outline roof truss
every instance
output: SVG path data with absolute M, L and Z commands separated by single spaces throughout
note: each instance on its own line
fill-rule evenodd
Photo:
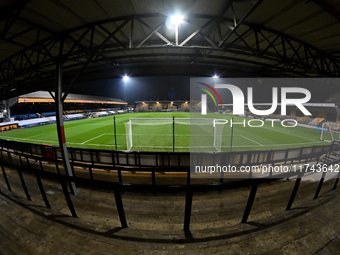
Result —
M 166 26 L 168 17 L 161 14 L 138 15 L 116 18 L 93 23 L 58 34 L 54 34 L 42 27 L 17 17 L 16 18 L 27 25 L 27 29 L 16 34 L 4 33 L 2 39 L 12 41 L 26 33 L 36 33 L 36 41 L 31 45 L 26 47 L 0 63 L 0 89 L 9 90 L 21 83 L 43 80 L 47 77 L 53 77 L 56 63 L 62 62 L 65 70 L 78 70 L 72 85 L 83 71 L 90 65 L 104 65 L 123 66 L 127 64 L 142 65 L 155 61 L 173 63 L 182 62 L 195 65 L 196 64 L 227 65 L 231 62 L 248 64 L 256 68 L 274 70 L 283 70 L 305 76 L 325 76 L 332 77 L 339 76 L 340 68 L 339 59 L 305 43 L 280 32 L 247 22 L 246 20 L 262 1 L 252 1 L 248 3 L 248 9 L 241 13 L 236 12 L 238 1 L 230 0 L 218 16 L 196 15 L 191 15 L 185 18 L 185 23 L 178 27 L 178 37 L 169 35 Z M 145 29 L 145 34 L 142 38 L 136 26 Z M 42 31 L 52 35 L 42 39 L 39 35 Z

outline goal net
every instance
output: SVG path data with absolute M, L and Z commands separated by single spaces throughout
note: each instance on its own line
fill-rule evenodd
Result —
M 189 151 L 193 150 L 198 151 L 222 151 L 222 139 L 223 125 L 214 125 L 214 119 L 210 118 L 130 118 L 130 120 L 125 123 L 126 137 L 127 150 L 172 151 L 173 147 L 177 151 Z
M 330 143 L 334 141 L 340 141 L 340 127 L 339 123 L 332 123 L 324 122 L 326 123 L 322 123 L 321 134 L 321 140 L 323 141 L 330 142 Z

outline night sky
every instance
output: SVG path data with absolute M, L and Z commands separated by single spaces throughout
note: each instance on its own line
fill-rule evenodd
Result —
M 169 77 L 132 77 L 125 83 L 122 78 L 110 79 L 80 83 L 74 86 L 71 92 L 74 93 L 108 97 L 115 98 L 119 98 L 125 101 L 125 88 L 126 90 L 126 96 L 129 104 L 134 104 L 135 101 L 162 100 L 190 100 L 190 77 L 181 77 L 171 76 Z
M 129 104 L 134 104 L 135 101 L 147 101 L 152 100 L 156 101 L 169 100 L 190 100 L 190 77 L 185 77 L 171 76 L 165 77 L 130 77 L 129 81 L 125 82 L 120 78 L 102 80 L 85 82 L 77 84 L 72 88 L 72 93 L 84 94 L 114 98 L 119 98 L 125 101 L 125 88 L 126 90 L 126 99 Z M 311 103 L 323 103 L 327 102 L 329 98 L 339 93 L 338 84 L 340 82 L 333 79 L 329 79 L 330 82 L 322 83 L 318 82 L 314 84 L 307 82 L 298 82 L 288 86 L 304 87 L 311 91 L 312 96 Z M 245 92 L 248 85 L 254 88 L 254 101 L 260 103 L 260 102 L 267 103 L 271 102 L 271 86 L 287 86 L 287 83 L 281 84 L 266 84 L 265 79 L 255 78 L 255 84 L 246 84 L 239 87 Z M 214 86 L 215 83 L 219 83 L 219 81 L 208 77 L 204 78 L 194 78 L 200 80 Z M 304 81 L 308 81 L 308 79 L 301 79 Z M 281 83 L 282 79 L 278 79 Z M 231 101 L 229 100 L 221 100 L 224 101 Z

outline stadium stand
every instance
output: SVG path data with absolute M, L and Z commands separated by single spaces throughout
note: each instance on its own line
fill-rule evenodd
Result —
M 43 91 L 39 91 L 23 95 L 16 98 L 10 98 L 10 112 L 13 114 L 4 122 L 0 123 L 1 131 L 9 130 L 20 127 L 30 127 L 48 124 L 56 122 L 56 117 L 55 106 L 49 92 Z M 80 119 L 91 117 L 99 117 L 118 114 L 123 114 L 127 111 L 123 109 L 126 102 L 119 99 L 93 96 L 89 95 L 69 94 L 64 103 L 63 117 L 65 121 Z
M 94 116 L 99 117 L 104 116 L 108 116 L 108 113 L 105 111 L 102 111 L 98 112 L 94 112 Z
M 180 101 L 137 101 L 135 102 L 136 108 L 136 112 L 167 112 L 171 111 L 182 112 L 196 111 L 200 111 L 200 105 L 198 102 Z
M 15 119 L 12 121 L 0 123 L 0 127 L 13 124 L 17 124 L 18 126 L 23 128 L 54 123 L 56 122 L 55 112 L 46 112 L 48 113 L 35 114 L 27 115 L 29 114 L 15 115 L 11 117 Z M 83 113 L 65 114 L 64 116 L 64 120 L 67 121 L 86 118 L 91 117 L 101 117 L 118 114 L 123 114 L 127 112 L 123 110 L 112 110 L 112 108 L 105 111 L 99 111 L 106 109 L 95 110 L 96 109 L 90 110 L 81 111 L 83 110 L 77 110 Z M 73 112 L 75 111 L 70 111 Z M 68 112 L 63 112 L 66 113 Z
M 10 109 L 12 113 L 10 117 L 18 121 L 37 118 L 43 117 L 48 118 L 56 115 L 55 110 L 54 101 L 49 93 L 45 91 L 39 91 L 30 93 L 19 96 L 19 97 L 10 99 L 11 105 Z M 89 109 L 93 109 L 87 111 L 97 112 L 123 110 L 125 104 L 127 103 L 122 100 L 114 98 L 100 97 L 88 95 L 73 94 L 69 94 L 67 98 L 64 103 L 64 113 L 66 120 L 68 115 L 69 114 L 80 113 L 84 113 L 84 110 Z M 99 113 L 98 115 L 103 115 L 103 113 Z
M 70 120 L 80 119 L 87 118 L 83 115 L 85 114 L 77 113 L 75 114 L 68 114 L 67 116 L 69 121 Z

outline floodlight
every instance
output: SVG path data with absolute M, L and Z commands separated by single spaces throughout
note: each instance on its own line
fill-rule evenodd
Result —
M 218 79 L 219 77 L 219 76 L 215 74 L 212 78 L 214 79 Z
M 185 104 L 188 104 L 188 101 L 186 101 Z
M 124 83 L 125 82 L 129 81 L 129 77 L 130 78 L 128 75 L 124 75 L 123 78 Z
M 159 104 L 158 100 L 156 103 L 157 104 Z
M 171 16 L 170 17 L 170 21 L 176 26 L 177 26 L 182 23 L 183 23 L 184 19 L 185 18 L 181 15 L 179 14 L 175 14 Z

